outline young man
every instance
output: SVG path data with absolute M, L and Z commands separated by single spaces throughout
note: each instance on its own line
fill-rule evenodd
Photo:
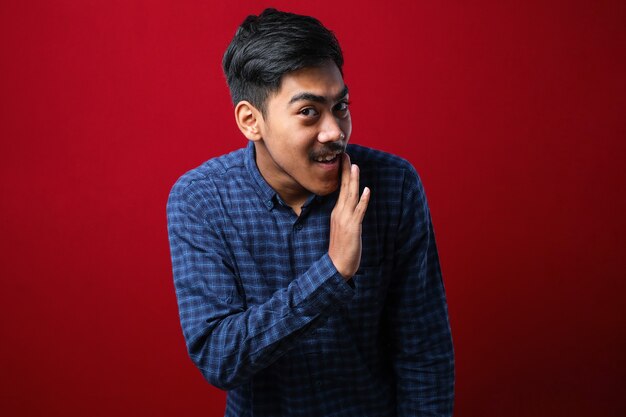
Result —
M 233 99 L 237 125 L 249 142 L 247 147 L 209 161 L 181 177 L 172 190 L 168 203 L 168 221 L 174 276 L 182 326 L 190 357 L 210 383 L 228 391 L 226 416 L 448 416 L 452 414 L 454 373 L 453 354 L 445 297 L 428 207 L 420 180 L 410 163 L 395 156 L 348 143 L 352 131 L 347 89 L 342 76 L 343 57 L 336 38 L 314 18 L 267 9 L 259 16 L 250 16 L 242 23 L 224 56 L 223 65 Z

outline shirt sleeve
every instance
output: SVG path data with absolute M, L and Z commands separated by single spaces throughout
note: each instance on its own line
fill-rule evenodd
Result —
M 339 274 L 327 254 L 314 263 L 305 273 L 295 279 L 285 288 L 276 292 L 264 304 L 248 306 L 241 278 L 236 275 L 232 254 L 214 224 L 208 220 L 210 209 L 206 202 L 176 185 L 170 195 L 167 208 L 169 237 L 174 279 L 181 323 L 190 357 L 209 382 L 219 388 L 229 390 L 248 382 L 258 372 L 266 368 L 283 355 L 296 344 L 300 335 L 322 324 L 339 306 L 353 298 L 354 291 Z
M 390 290 L 389 326 L 392 336 L 392 357 L 396 383 L 398 416 L 452 416 L 454 400 L 454 356 L 445 294 L 431 220 L 425 194 L 417 173 L 412 169 L 407 172 L 404 181 L 402 215 L 397 234 L 393 280 Z

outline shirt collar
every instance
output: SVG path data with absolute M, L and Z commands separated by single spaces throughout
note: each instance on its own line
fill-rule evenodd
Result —
M 275 191 L 271 187 L 262 176 L 256 163 L 256 153 L 253 141 L 249 141 L 245 154 L 245 167 L 252 180 L 253 185 L 258 194 L 266 207 L 270 210 L 274 207 L 277 195 Z

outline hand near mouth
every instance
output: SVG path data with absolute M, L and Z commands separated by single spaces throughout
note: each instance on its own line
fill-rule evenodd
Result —
M 348 281 L 355 274 L 359 267 L 361 258 L 362 246 L 361 235 L 362 223 L 370 198 L 370 190 L 366 186 L 361 196 L 359 196 L 359 169 L 357 165 L 352 165 L 349 157 L 345 152 L 342 156 L 342 166 L 341 187 L 337 202 L 331 214 L 330 231 L 329 256 L 340 274 Z

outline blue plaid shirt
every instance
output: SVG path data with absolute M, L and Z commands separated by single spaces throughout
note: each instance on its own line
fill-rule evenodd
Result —
M 298 218 L 259 174 L 252 143 L 248 147 L 209 161 L 181 177 L 172 189 L 168 203 L 168 225 L 175 284 L 181 323 L 190 357 L 210 383 L 228 392 L 225 416 L 239 417 L 318 416 L 451 416 L 453 404 L 454 362 L 445 295 L 428 207 L 420 180 L 410 163 L 392 155 L 351 144 L 346 152 L 361 169 L 361 188 L 368 186 L 373 191 L 362 229 L 362 260 L 357 274 L 346 283 L 328 257 L 329 218 L 339 193 L 309 198 Z

